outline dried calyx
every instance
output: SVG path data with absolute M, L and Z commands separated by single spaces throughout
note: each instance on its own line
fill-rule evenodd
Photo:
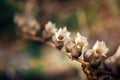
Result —
M 93 50 L 94 50 L 96 55 L 98 55 L 102 56 L 107 57 L 106 54 L 109 50 L 106 45 L 104 41 L 101 41 L 101 42 L 97 40 L 94 46 L 93 45 Z
M 70 41 L 70 32 L 66 30 L 68 29 L 65 27 L 64 28 L 60 28 L 55 34 L 53 37 L 53 40 L 57 48 L 61 49 L 68 41 L 69 39 Z
M 47 21 L 49 22 L 45 25 L 45 29 L 42 33 L 42 37 L 46 40 L 50 39 L 56 32 L 57 30 L 56 25 L 50 21 Z
M 81 33 L 78 32 L 75 37 L 74 41 L 74 45 L 71 50 L 72 59 L 80 57 L 82 53 L 83 54 L 84 53 L 83 50 L 84 52 L 88 44 L 87 38 L 79 34 Z
M 92 65 L 90 66 L 93 66 L 98 67 L 100 64 L 102 60 L 102 56 L 105 56 L 106 58 L 106 54 L 108 51 L 108 49 L 103 41 L 101 41 L 101 42 L 97 40 L 92 49 L 88 50 L 84 53 L 84 59 Z

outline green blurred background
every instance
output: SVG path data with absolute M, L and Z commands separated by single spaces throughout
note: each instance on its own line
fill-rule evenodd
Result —
M 120 0 L 67 0 L 0 0 L 0 80 L 86 80 L 86 78 L 84 74 L 81 69 L 81 64 L 77 62 L 69 60 L 65 55 L 63 55 L 58 51 L 51 47 L 46 45 L 39 42 L 34 41 L 21 38 L 18 34 L 17 36 L 17 29 L 16 31 L 17 26 L 14 22 L 14 17 L 16 13 L 26 12 L 27 13 L 35 17 L 35 18 L 42 26 L 44 25 L 50 20 L 55 23 L 58 28 L 61 27 L 67 26 L 68 30 L 72 32 L 72 34 L 74 34 L 79 31 L 82 35 L 87 36 L 90 45 L 89 47 L 91 48 L 95 41 L 98 40 L 104 40 L 110 49 L 108 56 L 115 52 L 115 51 L 117 47 L 120 43 L 120 35 L 119 37 L 120 31 Z M 27 3 L 33 4 L 33 8 L 31 12 L 26 8 L 25 7 Z

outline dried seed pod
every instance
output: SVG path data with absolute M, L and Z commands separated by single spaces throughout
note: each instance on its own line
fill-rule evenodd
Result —
M 74 42 L 68 43 L 73 45 L 71 47 L 70 48 L 68 44 L 68 48 L 70 52 L 71 51 L 72 58 L 77 58 L 81 56 L 81 55 L 84 51 L 87 45 L 88 45 L 87 38 L 83 36 L 81 36 L 79 32 L 78 32 L 75 37 L 75 38 Z
M 50 21 L 48 21 L 48 22 L 45 26 L 45 31 L 51 33 L 51 34 L 55 34 L 55 33 L 57 30 L 56 25 Z
M 34 30 L 39 31 L 41 27 L 40 26 L 40 25 L 37 21 L 33 19 L 33 20 L 30 21 L 29 24 L 30 29 Z
M 75 44 L 73 41 L 69 41 L 65 44 L 65 48 L 67 52 L 71 52 Z
M 21 27 L 25 24 L 25 20 L 23 16 L 19 14 L 16 14 L 14 18 L 14 22 L 19 26 L 17 27 Z
M 61 28 L 57 31 L 53 37 L 53 40 L 57 48 L 61 49 L 65 44 L 65 43 L 69 41 L 67 40 L 70 40 L 70 32 L 68 32 L 66 27 L 62 28 L 64 29 Z
M 47 40 L 51 39 L 52 35 L 52 34 L 46 31 L 43 31 L 42 33 L 42 37 L 46 40 Z
M 42 37 L 46 40 L 50 39 L 51 37 L 52 39 L 52 35 L 55 34 L 56 30 L 57 32 L 57 27 L 56 29 L 55 24 L 50 21 L 45 25 L 45 29 L 42 33 Z
M 93 47 L 93 49 L 96 53 L 96 55 L 100 55 L 99 54 L 106 57 L 106 54 L 109 50 L 106 45 L 104 41 L 101 41 L 101 42 L 97 40 Z
M 100 66 L 102 59 L 101 55 L 100 57 L 97 57 L 93 55 L 89 58 L 89 62 L 92 67 L 97 68 Z
M 75 45 L 79 48 L 80 46 L 81 50 L 81 53 L 85 53 L 83 52 L 85 51 L 88 44 L 87 38 L 81 35 L 80 35 L 79 31 L 76 35 L 75 40 Z
M 97 57 L 94 51 L 95 50 L 90 49 L 92 50 L 88 50 L 84 53 L 84 57 L 85 61 L 89 62 L 91 66 L 95 68 L 99 66 L 100 66 L 102 60 L 102 56 L 98 56 L 97 54 Z
M 78 49 L 77 45 L 76 45 L 72 48 L 71 53 L 73 59 L 76 58 L 80 57 L 81 53 L 82 55 L 81 49 L 83 48 L 79 47 Z
M 56 44 L 56 48 L 61 49 L 63 47 L 64 43 L 63 41 L 56 41 L 55 44 Z
M 91 66 L 96 67 L 97 67 L 101 64 L 102 60 L 102 56 L 106 56 L 106 54 L 108 51 L 108 49 L 103 41 L 102 42 L 98 41 L 97 40 L 93 47 L 93 48 L 94 49 L 88 50 L 84 53 L 84 59 L 89 62 Z
M 87 50 L 83 55 L 85 61 L 89 62 L 89 58 L 94 54 L 94 52 L 91 48 L 91 50 Z

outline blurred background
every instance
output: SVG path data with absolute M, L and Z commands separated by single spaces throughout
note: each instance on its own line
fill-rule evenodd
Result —
M 117 47 L 120 43 L 120 0 L 67 0 L 0 0 L 0 80 L 87 80 L 86 77 L 82 71 L 81 66 L 81 64 L 75 61 L 71 61 L 68 57 L 62 54 L 58 51 L 56 49 L 52 48 L 49 46 L 36 41 L 29 40 L 22 38 L 18 35 L 17 34 L 17 26 L 14 22 L 14 17 L 17 13 L 21 13 L 23 12 L 31 16 L 35 16 L 33 17 L 43 26 L 49 21 L 56 23 L 57 28 L 67 26 L 68 30 L 72 32 L 72 34 L 74 34 L 79 31 L 84 36 L 88 37 L 89 44 L 89 48 L 93 48 L 92 47 L 96 40 L 101 40 L 105 41 L 110 50 L 108 54 L 107 55 L 109 56 L 115 52 Z

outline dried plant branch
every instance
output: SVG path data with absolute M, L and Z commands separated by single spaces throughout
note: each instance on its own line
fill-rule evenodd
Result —
M 60 28 L 59 30 L 56 30 L 55 25 L 50 22 L 47 22 L 49 23 L 45 25 L 45 31 L 43 28 L 43 31 L 40 31 L 43 36 L 36 36 L 36 34 L 34 34 L 34 35 L 30 33 L 29 29 L 25 32 L 29 33 L 29 35 L 25 33 L 21 34 L 20 36 L 24 38 L 39 42 L 41 42 L 50 46 L 58 50 L 62 53 L 69 57 L 72 61 L 73 60 L 80 62 L 82 65 L 83 72 L 87 75 L 88 80 L 98 80 L 98 79 L 100 76 L 101 75 L 105 75 L 106 74 L 111 76 L 110 72 L 104 69 L 100 69 L 99 66 L 102 60 L 102 56 L 105 56 L 106 58 L 106 54 L 108 51 L 108 49 L 103 41 L 97 41 L 93 47 L 93 49 L 86 50 L 86 52 L 83 52 L 87 45 L 88 45 L 87 38 L 83 36 L 81 36 L 78 32 L 76 35 L 75 39 L 73 40 L 70 39 L 70 32 L 67 31 L 66 27 L 62 28 L 64 29 Z M 82 53 L 84 55 L 83 59 L 81 58 L 80 57 Z M 63 45 L 65 48 L 66 49 L 62 49 Z M 33 32 L 38 30 L 35 30 L 33 29 Z M 35 25 L 33 25 L 33 27 L 34 29 Z M 98 74 L 98 73 L 102 73 L 99 75 Z M 22 28 L 24 27 L 20 27 Z M 22 30 L 24 29 L 20 29 Z M 34 32 L 36 33 L 38 32 Z M 95 70 L 94 68 L 95 66 Z
M 69 57 L 72 61 L 73 60 L 80 62 L 82 65 L 83 72 L 87 75 L 88 80 L 106 80 L 106 76 L 107 78 L 107 80 L 118 80 L 120 79 L 119 74 L 120 68 L 120 54 L 119 56 L 120 50 L 120 45 L 114 55 L 110 56 L 112 57 L 107 57 L 106 54 L 108 53 L 109 49 L 106 45 L 104 41 L 99 41 L 97 40 L 92 49 L 87 49 L 88 43 L 87 39 L 84 35 L 83 37 L 79 32 L 75 35 L 76 36 L 71 38 L 71 31 L 70 33 L 67 29 L 67 27 L 65 27 L 57 29 L 55 24 L 54 24 L 50 21 L 46 24 L 45 24 L 44 28 L 40 26 L 40 22 L 39 24 L 33 17 L 31 17 L 32 15 L 27 16 L 27 17 L 23 14 L 17 14 L 15 17 L 15 21 L 18 26 L 18 28 L 22 34 L 20 34 L 21 37 L 35 41 L 40 42 L 41 42 L 50 46 L 58 50 L 62 53 Z M 103 67 L 101 70 L 100 66 L 103 65 Z M 81 55 L 83 55 L 83 58 L 80 58 Z M 103 59 L 104 56 L 107 59 Z M 37 36 L 35 36 L 39 34 L 41 35 Z M 114 66 L 111 66 L 112 65 Z

